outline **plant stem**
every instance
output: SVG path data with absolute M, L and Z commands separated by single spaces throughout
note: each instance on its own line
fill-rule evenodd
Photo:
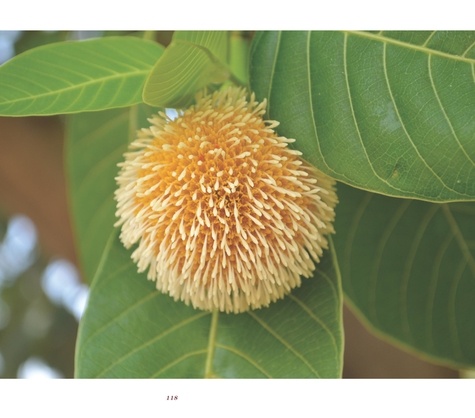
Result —
M 144 39 L 153 41 L 154 39 L 155 41 L 155 31 L 144 31 L 143 38 Z

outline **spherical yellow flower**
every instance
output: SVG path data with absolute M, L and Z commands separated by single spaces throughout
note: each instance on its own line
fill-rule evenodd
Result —
M 150 120 L 152 127 L 139 131 L 139 136 L 130 146 L 117 178 L 118 188 L 116 192 L 118 223 L 121 227 L 120 239 L 127 249 L 138 243 L 132 255 L 140 271 L 148 271 L 148 278 L 155 281 L 159 290 L 196 308 L 237 313 L 269 305 L 301 284 L 301 276 L 310 278 L 327 244 L 326 235 L 333 232 L 334 209 L 337 199 L 334 188 L 334 181 L 300 159 L 301 153 L 288 147 L 294 140 L 279 136 L 274 132 L 279 122 L 263 120 L 267 102 L 259 103 L 242 88 L 229 87 L 213 94 L 198 97 L 195 105 L 182 112 L 173 121 L 161 112 Z

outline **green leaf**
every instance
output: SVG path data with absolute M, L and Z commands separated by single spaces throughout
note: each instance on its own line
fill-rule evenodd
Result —
M 187 107 L 192 101 L 196 92 L 212 83 L 223 83 L 229 76 L 229 71 L 226 66 L 228 49 L 228 33 L 216 31 L 195 31 L 191 32 L 176 32 L 171 43 L 166 49 L 162 57 L 158 60 L 145 84 L 143 95 L 144 102 L 153 106 L 176 108 Z
M 340 202 L 337 208 L 335 246 L 339 256 L 345 294 L 351 303 L 372 329 L 393 341 L 434 361 L 458 368 L 475 366 L 475 203 L 434 204 L 412 200 L 391 198 L 358 190 L 339 184 L 338 191 Z
M 114 178 L 117 174 L 118 170 L 117 164 L 123 159 L 123 153 L 126 151 L 130 136 L 135 135 L 135 128 L 138 117 L 141 125 L 146 126 L 146 118 L 151 112 L 147 109 L 142 107 L 129 109 L 116 109 L 100 112 L 71 115 L 67 118 L 66 165 L 68 171 L 70 200 L 73 219 L 73 224 L 84 276 L 87 281 L 91 281 L 98 266 L 101 255 L 115 221 L 115 201 L 113 195 L 116 185 Z M 131 129 L 128 124 L 134 125 Z
M 294 146 L 303 152 L 306 159 L 336 179 L 359 188 L 388 195 L 440 202 L 475 200 L 475 32 L 328 32 L 266 32 L 256 34 L 251 53 L 251 85 L 259 98 L 269 98 L 269 117 L 281 122 L 278 133 L 298 139 Z
M 81 322 L 76 355 L 76 376 L 81 377 L 336 377 L 341 376 L 343 343 L 342 339 L 341 292 L 337 261 L 333 251 L 326 252 L 314 278 L 304 280 L 302 286 L 284 299 L 267 308 L 244 314 L 213 314 L 192 309 L 157 291 L 153 283 L 147 280 L 144 274 L 138 274 L 136 265 L 130 259 L 130 251 L 125 250 L 117 238 L 118 230 L 113 229 L 115 204 L 113 198 L 118 162 L 127 145 L 129 123 L 136 120 L 135 112 L 120 109 L 103 112 L 73 115 L 68 118 L 67 156 L 73 217 L 84 271 L 87 277 L 93 278 L 87 310 Z
M 93 40 L 70 42 L 60 42 L 35 48 L 17 56 L 0 67 L 0 114 L 6 116 L 47 115 L 91 111 L 128 106 L 140 103 L 143 86 L 150 70 L 163 51 L 163 47 L 153 42 L 133 37 L 108 37 Z
M 206 48 L 213 56 L 215 58 L 223 64 L 227 62 L 228 50 L 228 40 L 229 32 L 225 31 L 176 31 L 173 36 L 173 40 L 186 42 Z
M 103 258 L 92 286 L 87 310 L 81 322 L 76 355 L 76 376 L 86 378 L 98 377 L 103 378 L 177 378 L 223 377 L 232 378 L 261 378 L 340 377 L 342 366 L 341 300 L 337 274 L 332 262 L 331 254 L 327 253 L 315 277 L 307 280 L 289 296 L 267 308 L 243 314 L 221 314 L 195 310 L 158 292 L 152 282 L 147 281 L 146 275 L 136 273 L 136 267 L 130 260 L 130 252 L 125 250 L 113 231 L 103 254 Z

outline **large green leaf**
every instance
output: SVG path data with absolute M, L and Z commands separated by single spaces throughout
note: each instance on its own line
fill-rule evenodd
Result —
M 76 355 L 76 376 L 81 377 L 336 377 L 341 375 L 342 363 L 341 292 L 337 262 L 333 252 L 327 251 L 314 278 L 307 280 L 289 296 L 268 308 L 244 314 L 213 314 L 192 309 L 157 291 L 153 283 L 140 274 L 130 258 L 130 251 L 125 250 L 117 238 L 118 231 L 111 226 L 115 223 L 113 192 L 118 160 L 126 147 L 130 121 L 135 121 L 135 115 L 124 110 L 115 110 L 100 113 L 74 115 L 69 118 L 68 141 L 68 158 L 71 195 L 74 219 L 84 271 L 88 277 L 94 277 L 87 309 L 81 322 Z
M 0 114 L 7 116 L 43 115 L 62 114 L 129 106 L 142 102 L 142 91 L 146 77 L 163 51 L 163 47 L 156 43 L 135 37 L 108 37 L 93 40 L 70 42 L 59 42 L 32 49 L 17 56 L 0 67 Z
M 442 202 L 475 200 L 475 32 L 330 32 L 272 32 L 258 33 L 255 38 L 251 56 L 251 85 L 259 98 L 269 98 L 269 116 L 281 122 L 279 133 L 297 139 L 295 146 L 303 152 L 306 159 L 342 182 L 367 190 L 395 196 Z
M 157 62 L 150 74 L 145 85 L 143 94 L 144 102 L 153 106 L 180 108 L 188 106 L 192 101 L 196 92 L 211 83 L 220 83 L 228 79 L 229 73 L 226 65 L 228 50 L 228 32 L 212 31 L 192 32 L 184 31 L 175 33 L 172 42 L 166 49 L 162 57 Z
M 475 367 L 475 203 L 435 204 L 413 200 L 397 199 L 361 191 L 339 184 L 339 204 L 337 208 L 335 245 L 339 256 L 345 294 L 372 328 L 405 346 L 422 353 L 432 359 L 458 368 Z
M 88 307 L 81 323 L 76 354 L 76 377 L 196 378 L 203 377 L 255 378 L 340 377 L 342 367 L 342 342 L 340 290 L 331 254 L 327 254 L 314 278 L 307 280 L 289 296 L 268 308 L 241 314 L 221 314 L 195 310 L 158 292 L 143 274 L 137 274 L 135 265 L 130 262 L 130 256 L 113 233 L 103 253 L 103 260 L 92 285 Z

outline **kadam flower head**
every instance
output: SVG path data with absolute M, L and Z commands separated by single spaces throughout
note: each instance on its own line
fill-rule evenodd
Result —
M 301 284 L 301 277 L 311 277 L 327 243 L 326 235 L 333 232 L 334 209 L 337 199 L 334 188 L 334 181 L 302 160 L 301 153 L 288 147 L 294 140 L 279 136 L 275 132 L 278 122 L 264 120 L 266 102 L 259 103 L 242 88 L 229 87 L 213 94 L 199 96 L 195 105 L 182 112 L 173 121 L 162 112 L 150 119 L 151 127 L 140 131 L 137 139 L 131 143 L 117 178 L 118 188 L 116 192 L 118 223 L 121 227 L 120 239 L 128 249 L 137 243 L 132 256 L 140 271 L 148 271 L 148 278 L 155 281 L 158 289 L 196 308 L 237 313 L 269 305 Z

